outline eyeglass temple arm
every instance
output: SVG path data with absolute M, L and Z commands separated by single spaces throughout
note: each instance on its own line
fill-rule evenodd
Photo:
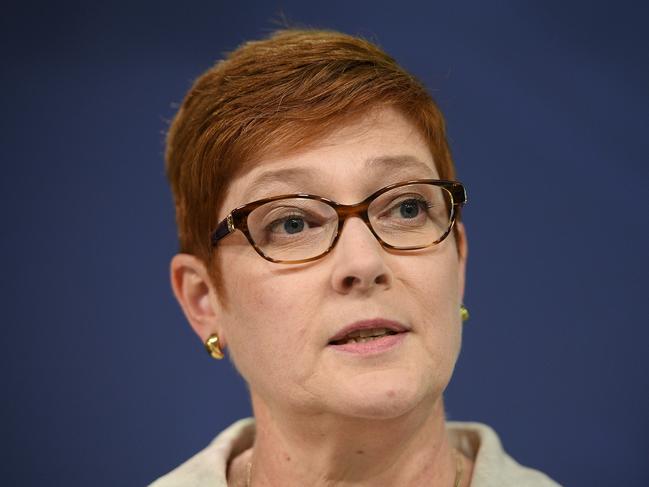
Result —
M 229 214 L 225 219 L 220 222 L 216 229 L 213 233 L 211 237 L 211 242 L 212 246 L 216 246 L 217 242 L 229 234 L 235 231 L 232 215 L 233 214 Z

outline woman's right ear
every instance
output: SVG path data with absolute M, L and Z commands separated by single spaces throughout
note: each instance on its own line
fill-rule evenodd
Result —
M 204 344 L 212 333 L 218 333 L 220 345 L 225 346 L 225 338 L 218 319 L 220 314 L 217 308 L 219 300 L 215 297 L 215 290 L 210 280 L 205 264 L 195 256 L 181 253 L 174 256 L 170 264 L 170 271 L 171 283 L 174 294 L 191 326 Z

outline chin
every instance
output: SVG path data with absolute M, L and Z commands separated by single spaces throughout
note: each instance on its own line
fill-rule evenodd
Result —
M 339 410 L 342 414 L 358 418 L 381 420 L 394 419 L 403 416 L 423 404 L 431 408 L 435 401 L 435 395 L 430 391 L 436 389 L 430 384 L 424 384 L 412 377 L 404 378 L 403 375 L 393 374 L 397 377 L 388 377 L 392 374 L 378 373 L 376 374 L 364 374 L 356 380 L 350 382 L 344 389 L 339 392 L 342 396 L 334 407 Z M 441 398 L 442 389 L 438 393 Z

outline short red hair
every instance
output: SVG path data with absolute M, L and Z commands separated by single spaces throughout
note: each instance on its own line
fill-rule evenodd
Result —
M 342 124 L 379 106 L 393 106 L 418 127 L 429 146 L 441 179 L 454 179 L 455 173 L 446 137 L 443 116 L 423 85 L 374 44 L 365 40 L 336 32 L 316 30 L 281 30 L 262 40 L 245 43 L 200 76 L 187 94 L 169 129 L 166 150 L 166 169 L 174 197 L 181 252 L 193 254 L 204 262 L 216 287 L 222 291 L 221 280 L 210 241 L 229 183 L 249 167 L 254 158 L 280 151 L 286 154 L 316 142 Z

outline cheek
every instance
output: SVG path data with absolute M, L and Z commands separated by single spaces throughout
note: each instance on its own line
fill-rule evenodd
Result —
M 235 365 L 244 378 L 256 388 L 264 387 L 260 383 L 265 377 L 269 382 L 283 383 L 293 368 L 287 365 L 293 363 L 312 346 L 309 339 L 309 325 L 313 320 L 312 313 L 318 308 L 314 304 L 313 292 L 309 292 L 306 283 L 296 277 L 294 273 L 280 273 L 246 266 L 238 268 L 243 270 L 227 278 L 225 284 L 230 291 L 227 318 L 223 324 L 226 329 L 230 355 Z
M 459 285 L 459 262 L 454 248 L 446 247 L 443 253 L 428 256 L 415 264 L 410 264 L 408 269 L 403 270 L 413 277 L 409 280 L 403 280 L 409 284 L 411 296 L 417 301 L 419 307 L 435 321 L 454 322 L 456 312 L 459 317 L 460 296 L 458 291 Z
M 453 364 L 459 351 L 461 341 L 460 298 L 458 291 L 459 265 L 454 247 L 452 252 L 446 251 L 440 255 L 432 255 L 420 265 L 410 265 L 409 273 L 412 277 L 411 281 L 404 280 L 409 288 L 406 293 L 410 296 L 410 304 L 415 314 L 414 318 L 422 327 L 421 331 L 427 351 L 430 357 L 439 362 L 437 366 L 448 363 Z

